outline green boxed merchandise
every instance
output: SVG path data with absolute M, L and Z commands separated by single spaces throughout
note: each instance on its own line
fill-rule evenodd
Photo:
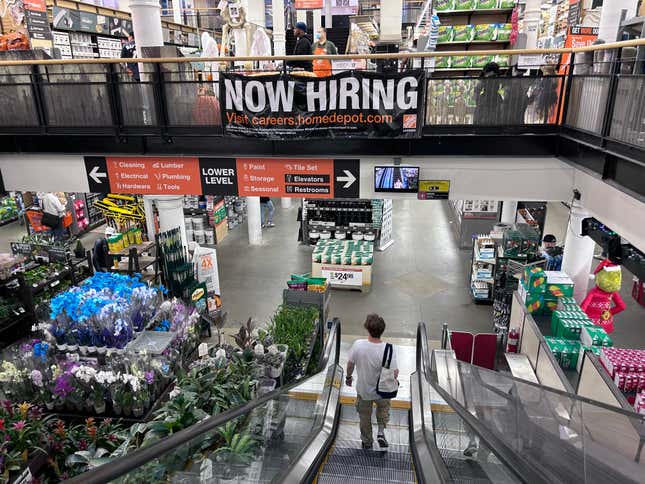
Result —
M 584 357 L 584 352 L 588 350 L 589 351 L 593 352 L 596 356 L 600 357 L 601 352 L 603 347 L 597 346 L 593 346 L 581 345 L 580 348 L 577 363 L 576 370 L 577 368 L 578 374 L 581 370 L 582 364 Z
M 440 43 L 445 43 L 450 42 L 452 41 L 453 31 L 453 26 L 448 25 L 443 27 L 443 25 L 438 28 L 438 33 L 437 42 Z
M 525 268 L 522 282 L 527 291 L 533 293 L 544 293 L 545 288 L 547 279 L 545 271 L 540 267 L 528 267 Z
M 545 340 L 555 358 L 563 370 L 571 370 L 577 368 L 577 362 L 580 351 L 580 343 L 560 338 L 546 337 Z
M 576 300 L 572 297 L 566 297 L 566 296 L 560 298 L 560 303 L 563 305 L 577 305 L 577 304 Z
M 526 293 L 526 296 L 524 302 L 528 313 L 535 314 L 539 314 L 542 310 L 544 302 L 543 294 L 539 293 Z
M 435 69 L 449 69 L 451 65 L 450 60 L 451 62 L 451 57 L 449 56 L 445 56 L 441 57 L 437 57 L 435 63 Z M 442 84 L 442 88 L 443 90 L 443 86 Z
M 543 314 L 550 315 L 555 311 L 557 310 L 559 305 L 558 300 L 558 298 L 551 297 L 547 296 L 544 296 L 544 299 Z
M 479 41 L 495 41 L 497 37 L 497 24 L 479 24 L 475 26 L 475 33 L 474 40 Z
M 581 333 L 580 340 L 583 345 L 592 346 L 596 346 L 609 347 L 613 346 L 613 342 L 604 329 L 600 327 L 596 326 L 585 326 Z
M 469 24 L 467 25 L 457 25 L 453 26 L 453 42 L 469 42 L 474 39 L 475 29 L 474 25 Z
M 512 29 L 512 24 L 506 23 L 502 24 L 498 24 L 497 27 L 497 40 L 500 41 L 509 41 L 513 28 Z
M 470 68 L 471 66 L 471 57 L 469 56 L 452 56 L 451 59 L 451 68 L 456 69 L 461 69 Z
M 448 11 L 453 10 L 454 6 L 454 0 L 435 0 L 434 5 L 435 10 L 440 11 Z
M 577 321 L 586 325 L 593 325 L 593 324 L 586 314 L 584 314 L 581 310 L 571 311 L 567 311 L 557 310 L 553 312 L 551 320 L 551 331 L 553 335 L 558 334 L 558 327 L 560 326 L 562 321 L 569 320 Z
M 481 68 L 485 67 L 486 65 L 494 60 L 494 56 L 490 55 L 484 55 L 480 56 L 474 56 L 472 59 L 472 67 Z
M 506 55 L 497 55 L 495 58 L 495 62 L 502 68 L 508 67 L 510 64 L 510 56 Z M 539 246 L 539 240 L 537 245 Z
M 513 8 L 516 6 L 516 1 L 518 0 L 499 0 L 498 8 L 502 9 L 506 9 Z
M 545 292 L 547 296 L 560 298 L 561 297 L 572 297 L 574 290 L 574 283 L 566 273 L 561 271 L 546 271 L 546 288 Z
M 454 10 L 473 10 L 475 7 L 475 0 L 454 0 Z
M 498 2 L 498 0 L 477 0 L 475 9 L 493 9 L 497 8 Z

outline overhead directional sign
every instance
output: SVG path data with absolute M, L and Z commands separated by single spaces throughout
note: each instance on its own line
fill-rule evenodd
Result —
M 105 193 L 199 195 L 223 195 L 316 198 L 358 198 L 360 190 L 360 160 L 246 158 L 148 157 L 85 157 L 85 169 L 90 192 Z

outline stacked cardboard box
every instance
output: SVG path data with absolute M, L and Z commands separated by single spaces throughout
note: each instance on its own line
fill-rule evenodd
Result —
M 551 351 L 563 370 L 572 370 L 577 368 L 577 363 L 580 352 L 580 344 L 579 342 L 562 338 L 552 337 L 546 337 L 545 339 Z
M 573 283 L 566 273 L 558 271 L 545 271 L 539 267 L 532 266 L 525 269 L 519 291 L 522 298 L 529 313 L 536 314 L 552 314 L 559 306 L 561 298 L 567 298 L 567 304 L 571 306 L 576 302 L 572 300 L 574 286 Z

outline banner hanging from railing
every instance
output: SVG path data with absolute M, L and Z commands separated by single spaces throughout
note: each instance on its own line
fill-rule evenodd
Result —
M 355 137 L 360 138 L 420 138 L 424 111 L 424 92 L 425 76 L 423 71 L 413 71 L 390 74 L 371 72 L 349 71 L 323 78 L 294 75 L 277 75 L 249 76 L 232 73 L 222 73 L 220 77 L 220 97 L 222 104 L 222 121 L 226 135 L 261 138 L 286 139 Z

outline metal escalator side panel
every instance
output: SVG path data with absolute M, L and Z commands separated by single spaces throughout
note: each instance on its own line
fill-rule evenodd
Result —
M 411 408 L 409 416 L 410 442 L 410 447 L 417 479 L 420 484 L 448 483 L 453 481 L 436 445 L 433 430 L 432 420 L 428 421 L 428 413 L 430 420 L 432 415 L 430 402 L 422 397 L 428 393 L 424 392 L 423 383 L 424 379 L 417 370 L 411 376 Z M 425 408 L 430 408 L 429 412 Z
M 329 396 L 322 427 L 305 445 L 302 451 L 293 464 L 284 474 L 273 479 L 273 483 L 297 484 L 314 481 L 322 462 L 327 455 L 335 439 L 340 413 L 340 393 L 343 377 L 343 369 L 338 365 L 329 368 L 328 379 L 331 379 L 329 387 Z

